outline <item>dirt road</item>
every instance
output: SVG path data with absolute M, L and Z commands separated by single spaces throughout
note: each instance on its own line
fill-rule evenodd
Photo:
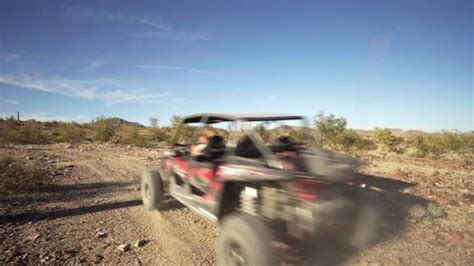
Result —
M 169 209 L 163 212 L 149 212 L 142 208 L 138 190 L 140 174 L 158 158 L 159 151 L 143 151 L 139 154 L 132 149 L 102 146 L 67 149 L 56 146 L 39 149 L 23 151 L 32 158 L 48 158 L 46 162 L 60 168 L 67 165 L 71 170 L 61 174 L 58 187 L 51 192 L 9 197 L 9 202 L 2 202 L 5 215 L 1 221 L 2 255 L 0 261 L 45 261 L 64 260 L 75 263 L 84 262 L 130 263 L 187 265 L 194 264 L 212 264 L 214 259 L 214 240 L 216 233 L 216 228 L 176 203 L 169 204 Z M 118 245 L 131 243 L 131 250 L 124 252 L 117 249 Z M 139 239 L 147 243 L 141 247 L 133 246 Z
M 161 151 L 157 149 L 88 144 L 70 148 L 62 145 L 23 146 L 3 150 L 49 171 L 55 184 L 52 188 L 41 192 L 22 194 L 3 194 L 0 203 L 0 263 L 13 262 L 49 262 L 127 264 L 178 265 L 205 265 L 214 264 L 214 246 L 218 229 L 174 201 L 169 202 L 164 212 L 150 212 L 142 208 L 138 189 L 140 176 L 145 169 L 156 164 Z M 385 191 L 383 204 L 396 211 L 401 199 L 411 203 L 416 202 L 413 198 L 437 202 L 441 210 L 437 218 L 433 211 L 416 205 L 403 210 L 403 224 L 392 230 L 386 230 L 382 241 L 369 249 L 348 254 L 336 260 L 328 260 L 335 263 L 364 265 L 379 264 L 447 264 L 468 265 L 474 263 L 472 217 L 473 206 L 472 197 L 473 182 L 472 165 L 460 165 L 453 164 L 439 165 L 435 162 L 393 160 L 370 158 L 370 163 L 361 171 L 374 175 L 387 177 L 375 180 L 401 180 L 417 185 L 410 187 L 391 187 L 373 185 L 376 190 Z M 119 250 L 119 246 L 127 244 L 125 251 Z M 394 219 L 387 214 L 386 220 Z

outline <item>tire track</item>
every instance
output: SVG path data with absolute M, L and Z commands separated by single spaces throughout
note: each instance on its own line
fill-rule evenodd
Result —
M 212 225 L 203 220 L 186 208 L 174 209 L 158 212 L 148 212 L 140 206 L 114 210 L 114 214 L 121 224 L 125 223 L 130 225 L 126 234 L 144 236 L 151 242 L 142 251 L 137 253 L 139 262 L 154 264 L 170 263 L 179 265 L 204 264 L 214 264 L 214 241 L 217 229 Z M 94 174 L 100 181 L 129 182 L 134 179 L 133 185 L 138 186 L 137 179 L 146 168 L 146 163 L 131 156 L 125 155 L 118 156 L 113 153 L 97 153 L 78 154 L 73 151 L 61 155 L 70 163 L 78 165 L 84 169 L 82 174 Z M 140 191 L 132 190 L 125 194 L 115 196 L 115 199 L 137 199 Z

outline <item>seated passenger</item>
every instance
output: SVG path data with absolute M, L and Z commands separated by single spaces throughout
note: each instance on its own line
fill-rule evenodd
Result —
M 191 145 L 190 151 L 192 156 L 198 156 L 203 154 L 203 150 L 206 148 L 209 143 L 210 139 L 215 136 L 215 132 L 210 129 L 206 128 L 204 128 L 200 134 L 197 143 Z

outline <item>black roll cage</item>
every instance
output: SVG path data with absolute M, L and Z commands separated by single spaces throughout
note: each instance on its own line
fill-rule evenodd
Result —
M 242 123 L 246 122 L 271 121 L 296 120 L 303 120 L 303 123 L 307 125 L 307 121 L 304 117 L 296 115 L 272 114 L 234 115 L 222 114 L 209 113 L 205 114 L 198 114 L 185 117 L 178 127 L 172 142 L 172 147 L 176 146 L 177 137 L 185 124 L 196 123 L 203 124 L 197 128 L 193 134 L 191 143 L 194 143 L 203 129 L 207 125 L 225 122 L 233 122 Z M 253 130 L 247 129 L 241 127 L 261 154 L 269 166 L 275 168 L 282 169 L 282 164 L 275 156 L 268 146 L 264 144 Z M 226 145 L 226 155 L 228 155 L 229 149 L 228 145 Z

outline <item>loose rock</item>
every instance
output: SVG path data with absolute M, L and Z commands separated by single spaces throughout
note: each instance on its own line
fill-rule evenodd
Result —
M 125 243 L 125 244 L 120 245 L 116 248 L 119 250 L 123 252 L 127 252 L 127 251 L 131 250 L 131 245 L 129 243 Z
M 27 239 L 34 242 L 35 241 L 40 237 L 40 234 L 33 234 L 29 236 L 28 235 Z
M 142 239 L 140 240 L 136 242 L 135 242 L 134 246 L 137 247 L 142 247 L 148 243 L 148 240 Z
M 96 233 L 96 235 L 99 239 L 107 237 L 107 233 L 103 231 L 100 231 Z

